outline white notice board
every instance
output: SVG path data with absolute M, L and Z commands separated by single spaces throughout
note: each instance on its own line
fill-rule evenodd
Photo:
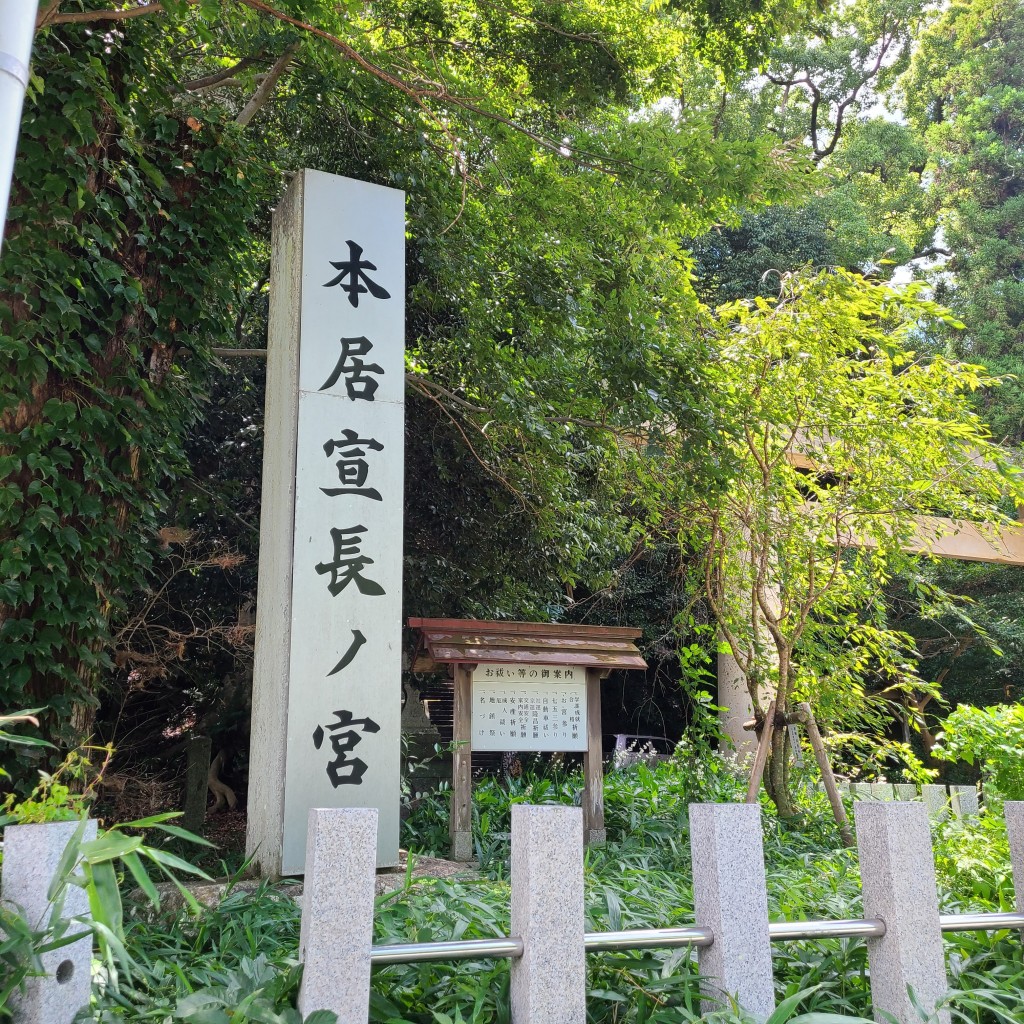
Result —
M 483 751 L 585 751 L 587 747 L 586 719 L 587 715 L 586 670 L 580 667 L 530 664 L 526 665 L 480 665 L 475 668 L 472 678 L 472 749 Z

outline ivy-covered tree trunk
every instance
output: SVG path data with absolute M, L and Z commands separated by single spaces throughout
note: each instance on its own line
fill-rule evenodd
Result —
M 778 681 L 775 696 L 775 720 L 771 738 L 771 747 L 764 780 L 766 791 L 783 819 L 799 815 L 789 788 L 790 749 L 785 721 L 788 713 L 791 669 L 789 652 L 784 648 L 779 650 Z
M 56 741 L 74 742 L 91 728 L 91 711 L 109 665 L 107 646 L 111 619 L 152 558 L 164 482 L 183 470 L 181 438 L 198 413 L 201 396 L 195 381 L 208 346 L 225 333 L 240 249 L 255 195 L 249 179 L 240 172 L 240 149 L 233 136 L 175 106 L 162 88 L 152 30 L 138 25 L 129 33 L 45 32 L 36 42 L 33 89 L 26 104 L 7 235 L 0 273 L 0 708 L 46 705 L 50 710 L 45 731 Z

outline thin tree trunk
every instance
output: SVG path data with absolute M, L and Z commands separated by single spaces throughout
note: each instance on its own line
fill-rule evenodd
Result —
M 798 715 L 804 723 L 822 778 L 844 846 L 851 849 L 854 845 L 854 838 L 824 745 L 809 703 L 804 702 L 798 705 Z
M 766 789 L 781 818 L 793 818 L 799 815 L 790 793 L 789 782 L 786 719 L 788 707 L 789 671 L 789 651 L 779 651 L 778 685 L 775 704 L 775 726 L 772 733 L 770 756 L 766 781 Z

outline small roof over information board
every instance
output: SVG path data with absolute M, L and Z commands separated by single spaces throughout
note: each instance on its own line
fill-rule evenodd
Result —
M 528 664 L 567 665 L 607 669 L 645 669 L 647 664 L 634 643 L 641 635 L 640 629 L 589 625 L 447 619 L 409 618 L 408 626 L 421 630 L 421 648 L 414 666 L 415 671 L 428 671 L 442 664 Z

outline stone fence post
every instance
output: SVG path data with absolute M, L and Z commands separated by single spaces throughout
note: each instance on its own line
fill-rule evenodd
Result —
M 862 880 L 864 918 L 881 918 L 887 927 L 884 937 L 867 940 L 873 1005 L 876 1019 L 885 1022 L 890 1016 L 900 1024 L 920 1024 L 921 1018 L 908 995 L 908 985 L 926 1014 L 934 1013 L 947 988 L 936 879 L 927 810 L 923 803 L 867 801 L 854 805 Z M 950 1024 L 949 1010 L 938 1012 L 937 1024 Z
M 945 786 L 936 784 L 924 784 L 922 788 L 922 798 L 930 817 L 941 820 L 948 817 L 950 809 L 950 798 Z
M 523 956 L 511 961 L 511 1024 L 586 1024 L 586 971 L 584 939 L 583 817 L 581 808 L 554 806 L 512 805 L 511 900 L 511 934 L 523 940 Z
M 713 945 L 698 948 L 699 972 L 708 982 L 705 1013 L 720 1007 L 723 996 L 735 997 L 737 1004 L 758 1021 L 765 1021 L 775 1008 L 760 808 L 757 804 L 691 804 L 689 812 L 696 925 L 713 930 Z
M 377 843 L 377 810 L 356 808 L 311 808 L 309 812 L 306 863 L 302 904 L 299 957 L 304 966 L 298 1006 L 303 1018 L 316 1010 L 331 1010 L 338 1016 L 338 1024 L 365 1024 L 368 1020 Z
M 955 814 L 958 818 L 963 819 L 977 816 L 979 812 L 979 797 L 977 787 L 968 785 L 950 786 L 950 793 Z
M 1004 805 L 1004 811 L 1009 841 L 1016 897 L 1016 903 L 1018 912 L 1024 913 L 1024 801 L 1006 801 Z
M 9 825 L 4 830 L 2 898 L 6 908 L 19 907 L 34 929 L 47 925 L 51 911 L 48 891 L 67 847 L 82 822 L 76 820 L 32 825 Z M 28 978 L 24 991 L 12 993 L 12 1006 L 18 1024 L 70 1024 L 79 1010 L 89 1003 L 91 987 L 92 934 L 69 944 L 42 954 L 41 960 L 47 976 Z M 89 918 L 88 896 L 84 889 L 69 884 L 65 897 L 62 918 Z M 83 830 L 82 841 L 95 840 L 97 824 L 90 819 Z M 71 925 L 72 933 L 79 930 Z

